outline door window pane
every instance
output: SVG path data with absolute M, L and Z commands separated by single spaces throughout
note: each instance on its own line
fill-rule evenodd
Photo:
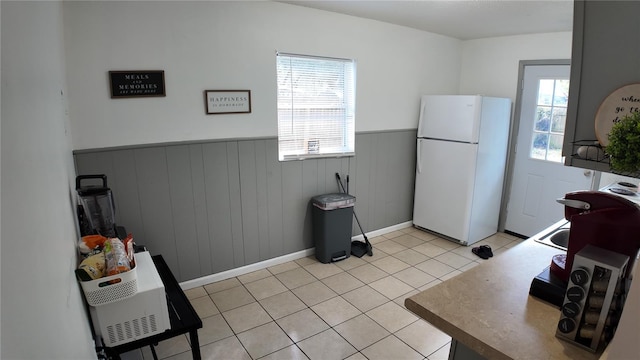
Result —
M 551 112 L 552 108 L 547 106 L 538 106 L 536 110 L 535 127 L 535 131 L 545 131 L 545 132 L 549 131 L 551 119 Z
M 538 101 L 538 105 L 553 105 L 554 85 L 554 79 L 543 79 L 539 81 Z
M 568 102 L 569 84 L 569 80 L 559 80 L 559 79 L 555 81 L 555 87 L 553 101 L 553 105 L 557 106 L 561 106 L 566 108 Z
M 551 134 L 549 140 L 549 148 L 547 154 L 547 159 L 552 161 L 561 162 L 562 160 L 563 135 L 557 135 Z
M 565 108 L 557 107 L 553 109 L 553 113 L 551 127 L 551 132 L 555 133 L 564 134 L 565 128 L 566 117 L 566 113 L 567 109 Z
M 545 133 L 534 132 L 530 156 L 535 159 L 545 160 L 547 151 L 549 135 Z
M 534 128 L 531 144 L 530 157 L 536 159 L 557 162 L 562 162 L 562 149 L 565 127 L 569 84 L 569 80 L 565 79 L 539 79 Z

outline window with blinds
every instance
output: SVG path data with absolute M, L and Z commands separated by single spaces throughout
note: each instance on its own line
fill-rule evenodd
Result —
M 355 132 L 355 60 L 277 53 L 277 96 L 279 161 L 296 160 L 315 157 L 354 156 Z

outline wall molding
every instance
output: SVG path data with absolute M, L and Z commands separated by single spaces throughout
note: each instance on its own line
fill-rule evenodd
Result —
M 315 254 L 315 247 L 307 249 L 256 263 L 225 271 L 218 273 L 186 281 L 180 283 L 181 289 L 186 290 L 206 285 L 216 282 L 243 275 L 256 271 L 306 257 L 311 256 Z M 367 233 L 367 237 L 374 237 L 379 236 L 406 228 L 413 226 L 412 220 Z M 362 234 L 352 237 L 352 240 L 364 240 Z
M 203 139 L 199 140 L 178 141 L 154 143 L 127 145 L 99 148 L 90 148 L 73 150 L 73 155 L 102 152 L 126 150 L 139 149 L 155 147 L 180 146 L 189 145 L 206 144 L 220 142 L 226 142 L 268 140 L 277 140 L 278 136 L 261 136 L 259 137 L 235 138 Z M 417 128 L 410 128 L 406 129 L 389 129 L 385 130 L 363 131 L 356 132 L 355 135 L 378 134 L 404 132 L 417 132 Z

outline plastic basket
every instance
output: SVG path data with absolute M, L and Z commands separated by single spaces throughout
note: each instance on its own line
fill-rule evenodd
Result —
M 132 297 L 138 292 L 137 271 L 135 267 L 129 271 L 89 281 L 80 281 L 81 286 L 88 304 L 92 306 L 100 306 L 115 302 Z

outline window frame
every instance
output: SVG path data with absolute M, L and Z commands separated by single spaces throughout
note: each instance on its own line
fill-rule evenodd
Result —
M 357 64 L 355 59 L 340 58 L 290 53 L 276 52 L 276 96 L 278 139 L 278 155 L 279 161 L 289 161 L 319 158 L 335 158 L 355 156 L 355 122 L 356 100 L 356 72 Z M 322 62 L 334 62 L 334 66 L 343 66 L 342 72 L 335 70 L 328 70 L 318 66 L 317 70 L 327 70 L 323 75 L 330 76 L 315 82 L 320 83 L 330 82 L 332 75 L 337 75 L 339 85 L 335 97 L 340 100 L 334 100 L 331 106 L 324 102 L 325 98 L 319 98 L 318 102 L 308 103 L 312 96 L 304 96 L 315 89 L 301 80 L 299 85 L 294 83 L 295 71 L 306 76 L 304 80 L 314 79 L 312 72 L 316 70 L 311 64 L 311 72 L 303 65 L 293 66 L 293 59 L 298 59 L 301 63 L 307 60 Z M 321 135 L 337 129 L 327 124 L 328 120 L 340 122 L 338 129 L 332 136 L 327 136 L 336 144 L 325 146 L 326 152 L 320 146 L 323 136 L 314 139 L 316 134 Z M 281 61 L 289 61 L 288 84 L 286 76 L 282 77 Z M 284 135 L 283 123 L 290 120 L 292 134 Z M 311 153 L 313 146 L 312 141 L 318 141 L 318 153 Z M 294 97 L 294 90 L 304 90 L 298 98 Z M 285 141 L 301 143 L 287 148 Z M 314 125 L 314 117 L 320 117 L 321 124 Z M 296 126 L 306 125 L 304 130 L 295 130 Z M 282 102 L 291 104 L 282 107 Z M 336 86 L 330 88 L 336 91 Z

